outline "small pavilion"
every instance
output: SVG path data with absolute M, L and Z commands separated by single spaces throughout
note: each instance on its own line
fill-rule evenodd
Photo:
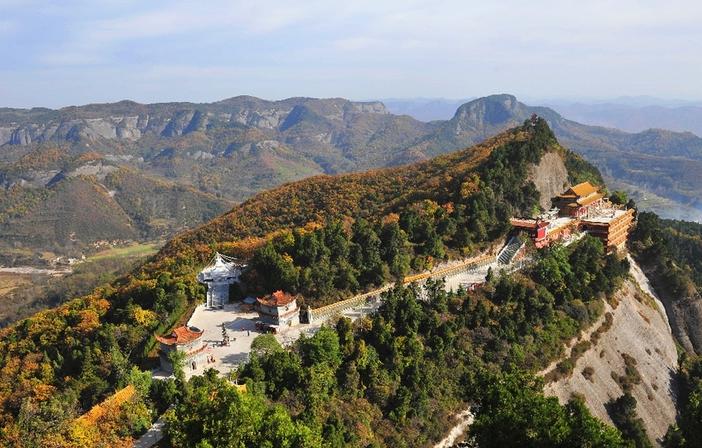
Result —
M 257 299 L 256 309 L 259 313 L 260 319 L 265 324 L 275 327 L 286 327 L 300 324 L 299 315 L 299 308 L 295 297 L 289 293 L 278 290 L 271 294 Z
M 185 354 L 184 363 L 184 367 L 194 370 L 201 364 L 206 355 L 207 344 L 202 341 L 203 330 L 192 326 L 182 326 L 174 329 L 169 335 L 155 337 L 160 343 L 159 357 L 162 370 L 169 373 L 173 373 L 173 366 L 169 358 L 169 354 L 173 351 L 183 352 Z

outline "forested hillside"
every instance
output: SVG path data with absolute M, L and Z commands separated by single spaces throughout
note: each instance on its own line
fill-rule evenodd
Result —
M 541 381 L 528 374 L 562 353 L 563 342 L 597 319 L 604 305 L 599 297 L 614 292 L 628 269 L 616 256 L 605 257 L 600 241 L 589 238 L 570 250 L 559 249 L 544 255 L 539 263 L 562 271 L 562 282 L 539 283 L 541 267 L 525 275 L 494 277 L 480 293 L 446 293 L 441 283 L 429 283 L 423 301 L 416 288 L 398 287 L 385 295 L 379 313 L 354 325 L 346 319 L 339 320 L 335 328 L 324 328 L 310 339 L 302 339 L 290 350 L 284 350 L 274 340 L 255 353 L 238 378 L 253 392 L 263 394 L 298 423 L 313 431 L 307 446 L 356 447 L 374 446 L 403 447 L 433 446 L 453 425 L 451 416 L 473 403 L 477 419 L 471 428 L 471 437 L 480 447 L 569 446 L 628 447 L 620 433 L 592 417 L 582 402 L 575 398 L 564 408 L 553 398 L 543 397 Z M 238 425 L 244 411 L 221 413 L 242 401 L 232 393 L 222 396 L 228 385 L 211 378 L 191 381 L 183 390 L 181 402 L 169 415 L 168 436 L 177 447 L 208 443 L 214 446 L 256 446 L 247 429 Z M 265 432 L 260 432 L 264 441 L 271 437 Z M 234 431 L 222 431 L 221 427 L 232 427 Z M 292 430 L 288 440 L 296 440 Z M 213 394 L 224 399 L 209 399 Z
M 352 247 L 361 235 L 374 241 L 383 225 L 394 222 L 393 214 L 407 217 L 396 222 L 406 230 L 418 211 L 422 211 L 400 261 L 409 257 L 410 269 L 428 261 L 429 256 L 440 259 L 456 254 L 469 253 L 505 234 L 507 218 L 513 213 L 531 211 L 538 203 L 538 191 L 526 181 L 528 165 L 536 163 L 547 150 L 567 155 L 567 151 L 560 148 L 542 119 L 503 134 L 480 146 L 407 167 L 347 176 L 316 178 L 285 186 L 252 199 L 207 226 L 179 237 L 164 248 L 159 255 L 131 275 L 58 308 L 43 312 L 2 331 L 0 343 L 0 399 L 4 444 L 17 447 L 24 441 L 58 440 L 57 444 L 70 446 L 76 439 L 69 420 L 109 395 L 116 388 L 142 378 L 129 367 L 147 362 L 154 342 L 153 335 L 163 333 L 203 296 L 203 288 L 195 282 L 194 274 L 216 249 L 231 255 L 265 255 L 266 241 L 273 236 L 273 258 L 278 251 L 275 240 L 298 227 L 317 228 L 311 235 L 329 234 L 337 222 L 356 222 L 350 228 L 343 226 Z M 142 427 L 151 396 L 145 391 L 116 428 L 114 423 L 99 434 L 106 440 L 117 440 Z M 578 321 L 555 309 L 544 314 L 545 319 L 557 318 L 544 335 L 555 351 L 558 339 L 577 330 Z M 349 268 L 361 289 L 392 275 L 390 269 L 403 265 L 385 257 L 374 271 L 362 273 L 357 265 Z M 502 365 L 516 355 L 524 367 L 537 366 L 541 356 L 554 355 L 538 345 L 538 353 L 495 354 L 490 362 Z M 298 253 L 291 270 L 299 273 L 328 261 L 323 257 L 305 259 Z M 525 289 L 504 278 L 495 288 L 522 288 L 518 294 L 543 294 L 525 278 Z M 591 258 L 572 263 L 595 263 L 591 269 L 602 269 L 601 246 L 594 245 Z M 532 325 L 515 323 L 515 341 Z M 493 318 L 506 324 L 515 311 L 508 305 L 505 316 Z M 363 244 L 362 256 L 375 257 L 374 246 Z M 393 246 L 380 239 L 378 251 L 387 255 Z M 299 289 L 325 284 L 314 279 L 312 284 L 295 283 Z M 577 288 L 584 294 L 597 294 L 592 285 Z M 614 277 L 595 288 L 616 286 L 616 273 Z M 398 400 L 391 388 L 385 392 L 387 399 Z M 584 307 L 598 313 L 595 302 Z M 324 293 L 309 296 L 323 301 Z M 493 304 L 503 298 L 487 297 Z M 159 388 L 154 394 L 170 396 Z M 458 402 L 443 408 L 448 413 Z M 369 224 L 358 229 L 364 218 Z

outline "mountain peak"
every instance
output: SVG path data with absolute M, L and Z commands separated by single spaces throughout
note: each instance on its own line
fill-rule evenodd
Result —
M 448 123 L 452 134 L 459 135 L 468 132 L 478 132 L 484 138 L 500 130 L 519 124 L 531 115 L 527 107 L 518 101 L 515 96 L 507 94 L 499 94 L 476 99 L 464 104 L 458 108 L 453 118 Z
M 454 118 L 464 119 L 469 117 L 477 119 L 494 125 L 503 123 L 508 119 L 518 113 L 520 108 L 525 109 L 524 105 L 518 102 L 515 96 L 507 94 L 498 94 L 476 99 L 464 104 L 458 108 Z

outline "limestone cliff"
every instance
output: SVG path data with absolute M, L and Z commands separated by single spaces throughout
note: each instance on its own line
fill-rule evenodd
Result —
M 128 101 L 111 104 L 99 104 L 76 107 L 69 107 L 54 111 L 42 109 L 23 110 L 13 109 L 0 109 L 0 145 L 26 145 L 36 142 L 75 142 L 81 140 L 137 140 L 144 136 L 173 137 L 207 129 L 213 125 L 223 127 L 241 125 L 264 129 L 276 129 L 295 116 L 295 112 L 307 111 L 333 121 L 350 120 L 354 114 L 373 114 L 390 115 L 381 102 L 353 102 L 342 99 L 319 100 L 307 98 L 295 98 L 279 101 L 267 101 L 243 96 L 208 104 L 174 103 L 144 105 Z
M 655 297 L 644 275 L 632 260 L 632 279 L 626 282 L 616 296 L 612 305 L 608 305 L 606 312 L 611 314 L 611 325 L 602 327 L 600 321 L 593 326 L 604 330 L 590 348 L 577 360 L 572 376 L 547 384 L 545 393 L 559 398 L 564 403 L 574 394 L 582 395 L 592 413 L 607 422 L 611 423 L 605 404 L 623 394 L 622 384 L 628 362 L 630 372 L 635 370 L 640 380 L 631 385 L 631 393 L 637 401 L 637 414 L 643 421 L 650 439 L 658 442 L 665 434 L 669 426 L 675 422 L 676 408 L 673 376 L 678 366 L 676 346 L 662 303 Z M 592 340 L 591 331 L 580 337 Z
M 534 183 L 540 194 L 540 206 L 545 210 L 551 209 L 551 199 L 562 192 L 568 183 L 568 172 L 561 154 L 557 152 L 548 152 L 542 158 L 539 164 L 531 167 L 530 166 L 528 179 Z

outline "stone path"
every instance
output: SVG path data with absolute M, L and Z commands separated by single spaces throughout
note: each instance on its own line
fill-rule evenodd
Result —
M 139 439 L 134 442 L 133 448 L 149 448 L 153 446 L 163 439 L 164 435 L 163 432 L 165 424 L 161 416 L 146 433 L 142 435 Z
M 448 435 L 440 442 L 434 445 L 434 448 L 451 448 L 460 436 L 465 433 L 469 426 L 473 423 L 474 417 L 470 408 L 468 408 L 454 417 L 459 421 L 450 431 Z

